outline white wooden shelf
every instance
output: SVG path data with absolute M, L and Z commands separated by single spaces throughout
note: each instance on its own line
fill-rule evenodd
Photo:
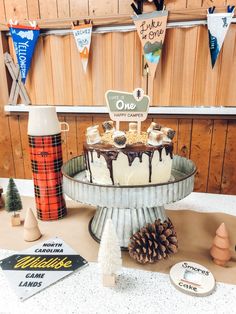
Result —
M 208 107 L 202 106 L 190 107 L 172 106 L 168 106 L 162 107 L 156 106 L 154 107 L 150 107 L 149 114 L 158 115 L 208 115 L 221 116 L 225 115 L 230 116 L 236 116 L 236 107 L 222 107 L 224 106 L 216 107 Z M 56 106 L 57 113 L 64 114 L 77 114 L 81 113 L 86 114 L 88 113 L 93 114 L 104 114 L 108 113 L 107 106 Z M 30 106 L 22 105 L 5 105 L 4 109 L 6 113 L 28 113 Z

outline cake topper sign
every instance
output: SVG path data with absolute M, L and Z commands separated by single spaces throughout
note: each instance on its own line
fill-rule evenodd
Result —
M 116 122 L 116 129 L 119 130 L 119 121 L 133 121 L 138 122 L 138 130 L 140 133 L 141 127 L 141 122 L 147 118 L 149 107 L 150 98 L 146 95 L 144 95 L 144 91 L 140 88 L 136 88 L 133 93 L 130 93 L 112 90 L 107 91 L 105 95 L 106 101 L 108 107 L 110 118 Z

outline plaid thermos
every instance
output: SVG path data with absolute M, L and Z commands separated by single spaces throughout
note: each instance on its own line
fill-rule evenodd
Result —
M 34 185 L 35 198 L 38 218 L 42 220 L 56 220 L 64 217 L 67 213 L 66 206 L 63 194 L 61 169 L 63 162 L 62 156 L 61 133 L 61 125 L 63 124 L 67 125 L 65 131 L 69 131 L 69 125 L 63 122 L 61 124 L 58 120 L 55 107 L 51 106 L 30 106 L 28 126 L 28 135 L 32 169 Z

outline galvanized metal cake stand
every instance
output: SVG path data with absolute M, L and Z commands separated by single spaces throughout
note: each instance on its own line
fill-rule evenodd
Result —
M 127 248 L 131 236 L 147 223 L 151 223 L 160 218 L 162 222 L 167 219 L 164 205 L 183 199 L 193 191 L 194 183 L 194 177 L 196 170 L 196 166 L 191 160 L 178 156 L 174 156 L 171 179 L 168 183 L 138 186 L 117 186 L 93 184 L 88 182 L 85 175 L 85 164 L 83 156 L 78 156 L 65 163 L 62 167 L 64 192 L 72 199 L 85 204 L 98 207 L 95 214 L 89 224 L 89 230 L 91 235 L 96 241 L 100 241 L 105 223 L 108 218 L 111 218 L 116 229 L 120 244 L 123 249 Z

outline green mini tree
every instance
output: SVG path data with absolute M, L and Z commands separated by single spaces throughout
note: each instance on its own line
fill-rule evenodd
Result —
M 5 201 L 5 207 L 8 212 L 14 212 L 14 216 L 16 216 L 16 212 L 21 210 L 22 208 L 22 204 L 19 192 L 18 191 L 17 187 L 13 179 L 14 178 L 10 178 L 9 181 L 6 194 Z

